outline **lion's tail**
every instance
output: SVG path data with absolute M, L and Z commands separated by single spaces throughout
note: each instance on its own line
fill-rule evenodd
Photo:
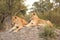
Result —
M 48 19 L 47 23 L 52 29 L 53 25 Z

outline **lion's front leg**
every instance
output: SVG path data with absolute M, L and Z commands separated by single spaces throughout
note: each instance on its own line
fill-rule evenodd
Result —
M 16 27 L 12 27 L 8 32 L 11 32 L 16 29 Z
M 16 30 L 12 31 L 14 32 L 18 32 L 21 28 L 22 30 L 23 26 L 18 27 Z
M 16 29 L 17 29 L 16 25 L 17 26 L 16 24 L 7 32 L 11 32 L 15 30 Z

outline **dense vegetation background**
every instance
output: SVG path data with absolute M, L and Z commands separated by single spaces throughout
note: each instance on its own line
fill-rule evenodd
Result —
M 60 28 L 60 0 L 53 0 L 53 2 L 50 2 L 50 0 L 44 0 L 46 1 L 43 0 L 38 1 L 40 2 L 36 2 L 32 5 L 35 7 L 31 9 L 35 9 L 33 10 L 37 13 L 39 17 L 43 19 L 47 19 L 51 21 L 51 22 L 55 24 L 55 26 Z
M 14 15 L 16 15 L 20 17 L 24 17 L 27 21 L 29 17 L 29 15 L 26 15 L 27 8 L 28 7 L 23 4 L 24 0 L 0 0 L 0 29 L 5 30 L 3 29 L 8 30 L 10 27 L 11 29 L 11 17 Z M 56 27 L 60 28 L 60 0 L 53 0 L 55 1 L 51 3 L 50 0 L 44 0 L 46 1 L 40 0 L 39 2 L 35 2 L 32 6 L 34 6 L 34 8 L 30 8 L 34 10 L 32 11 L 35 11 L 40 18 L 44 19 L 48 20 L 47 19 L 51 21 L 51 22 L 55 24 Z
M 26 8 L 24 5 L 23 3 L 22 5 L 23 0 L 0 0 L 0 29 L 4 29 L 3 28 L 7 30 L 11 27 L 11 17 L 14 15 L 20 14 L 21 16 L 21 14 L 24 15 L 27 9 Z

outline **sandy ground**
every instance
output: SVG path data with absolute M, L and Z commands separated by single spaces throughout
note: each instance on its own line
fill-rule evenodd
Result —
M 43 30 L 45 29 L 42 27 L 31 27 L 27 28 L 29 27 L 25 27 L 18 32 L 17 33 L 13 32 L 9 33 L 10 32 L 0 32 L 0 40 L 44 40 L 44 38 L 40 38 L 39 35 L 39 33 L 45 32 Z M 60 34 L 59 34 L 56 40 L 60 40 Z

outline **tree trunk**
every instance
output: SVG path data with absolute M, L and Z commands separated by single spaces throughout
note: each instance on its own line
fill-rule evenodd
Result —
M 5 13 L 3 23 L 3 27 L 5 27 L 5 31 L 7 31 L 12 27 L 11 23 L 12 25 L 11 16 L 12 15 L 6 15 Z

